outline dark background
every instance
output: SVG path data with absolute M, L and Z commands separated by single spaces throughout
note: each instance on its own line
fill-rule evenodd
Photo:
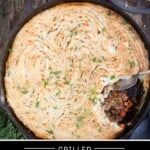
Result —
M 17 21 L 24 16 L 26 16 L 31 10 L 35 9 L 39 6 L 51 0 L 0 0 L 0 58 L 1 56 L 1 52 L 3 49 L 3 47 L 7 41 L 10 33 L 14 27 Z M 7 114 L 0 108 L 0 138 L 3 139 L 22 139 L 26 138 L 13 124 L 8 118 Z M 148 15 L 140 15 L 130 14 L 130 15 L 139 25 L 142 28 L 146 35 L 149 40 L 150 40 L 150 14 Z M 141 127 L 140 125 L 139 130 L 142 132 L 148 132 L 145 125 L 144 125 Z M 132 2 L 134 0 L 127 0 L 128 2 Z M 149 124 L 147 127 L 150 128 L 150 121 Z M 137 138 L 133 135 L 132 137 L 135 138 Z M 145 138 L 143 137 L 139 135 L 140 137 L 141 138 Z

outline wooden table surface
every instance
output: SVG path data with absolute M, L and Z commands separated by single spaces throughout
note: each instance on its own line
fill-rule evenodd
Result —
M 8 39 L 10 33 L 14 27 L 16 23 L 21 17 L 26 16 L 32 9 L 32 11 L 38 7 L 43 4 L 52 1 L 50 0 L 0 0 L 0 55 L 1 57 L 1 52 L 3 49 L 4 44 L 6 44 L 6 42 Z M 150 42 L 150 15 L 136 15 L 130 14 L 140 26 L 144 31 L 147 36 Z

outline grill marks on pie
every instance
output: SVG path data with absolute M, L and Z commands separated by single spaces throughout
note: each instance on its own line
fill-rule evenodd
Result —
M 40 138 L 73 139 L 77 138 L 88 139 L 113 138 L 117 136 L 123 129 L 114 122 L 111 123 L 104 110 L 103 105 L 104 98 L 102 93 L 104 86 L 116 79 L 123 76 L 133 74 L 148 68 L 147 55 L 143 45 L 138 36 L 129 24 L 124 24 L 124 19 L 119 16 L 115 13 L 101 6 L 87 3 L 71 3 L 69 4 L 63 4 L 44 11 L 34 17 L 24 25 L 15 38 L 6 66 L 5 85 L 7 98 L 10 105 L 19 119 Z

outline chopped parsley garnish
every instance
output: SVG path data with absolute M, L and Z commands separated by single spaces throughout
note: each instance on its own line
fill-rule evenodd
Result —
M 63 72 L 59 70 L 57 71 L 52 71 L 49 73 L 56 75 L 58 75 Z
M 78 24 L 78 27 L 81 27 L 81 24 Z
M 102 30 L 103 35 L 106 31 L 106 29 L 105 25 L 102 29 Z
M 77 118 L 77 122 L 76 127 L 79 128 L 83 123 L 83 121 L 85 117 L 83 116 L 78 116 Z
M 61 90 L 59 88 L 56 94 L 56 96 L 59 96 L 61 92 Z
M 130 61 L 128 62 L 130 66 L 130 68 L 136 67 L 134 66 L 136 65 L 134 61 Z
M 100 59 L 97 60 L 99 61 L 97 62 L 102 63 L 102 60 Z
M 91 93 L 91 94 L 96 95 L 94 94 L 99 94 L 99 93 L 96 88 L 97 87 L 92 88 Z
M 53 130 L 45 130 L 50 134 L 54 134 Z
M 109 78 L 112 80 L 116 78 L 116 77 L 117 76 L 113 75 Z
M 78 118 L 77 116 L 77 121 L 81 123 L 82 123 L 84 118 L 86 117 L 83 116 L 79 116 Z
M 48 84 L 48 80 L 46 80 L 48 79 L 44 80 L 43 85 L 44 83 L 44 87 L 45 89 Z
M 109 35 L 108 39 L 111 39 L 112 37 L 113 36 Z
M 27 91 L 29 90 L 25 89 L 21 91 L 23 94 L 27 94 L 29 92 Z
M 122 23 L 124 25 L 128 24 L 129 23 L 125 20 L 123 20 Z
M 84 109 L 84 114 L 87 115 L 91 115 L 92 113 L 90 110 L 86 109 Z
M 63 83 L 66 84 L 70 84 L 70 81 L 65 77 L 63 78 L 65 82 Z
M 44 39 L 44 38 L 40 36 L 37 37 L 42 40 Z
M 94 62 L 98 62 L 101 63 L 106 60 L 104 56 L 103 56 L 99 59 L 95 57 L 92 58 L 93 63 Z
M 23 88 L 19 87 L 18 88 L 21 92 L 23 94 L 27 94 L 29 92 L 27 88 L 28 87 L 21 87 Z
M 51 29 L 46 33 L 49 34 L 52 32 L 56 31 L 58 29 L 56 28 L 52 28 L 54 29 Z
M 95 62 L 96 62 L 96 57 L 92 58 L 92 61 Z
M 55 109 L 58 109 L 58 107 L 56 106 L 52 107 Z
M 67 48 L 70 43 L 70 41 L 67 41 L 67 44 L 66 46 Z
M 93 89 L 92 87 L 91 93 L 89 97 L 89 100 L 93 103 L 95 104 L 102 99 L 98 98 L 98 95 L 99 93 L 95 87 Z
M 72 37 L 76 36 L 78 34 L 77 30 L 71 30 L 69 36 Z
M 40 103 L 40 101 L 36 101 L 35 107 L 38 108 Z
M 53 83 L 56 85 L 57 87 L 59 84 L 57 81 Z
M 94 104 L 95 104 L 99 101 L 101 101 L 101 99 L 96 97 L 91 98 L 90 96 L 89 100 Z

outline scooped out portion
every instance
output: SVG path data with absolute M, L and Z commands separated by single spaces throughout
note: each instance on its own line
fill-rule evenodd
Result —
M 125 126 L 120 126 L 120 124 L 130 108 L 134 106 L 134 103 L 127 94 L 123 91 L 119 93 L 111 93 L 113 84 L 121 77 L 135 74 L 140 71 L 148 70 L 149 65 L 146 50 L 143 43 L 138 35 L 131 25 L 123 18 L 111 10 L 101 6 L 89 3 L 65 3 L 46 10 L 38 14 L 28 21 L 20 30 L 16 36 L 12 45 L 12 50 L 6 63 L 5 85 L 7 101 L 20 121 L 34 133 L 38 138 L 55 139 L 111 139 L 116 137 L 123 132 Z M 143 83 L 143 91 L 147 92 L 149 85 L 148 81 L 149 77 L 145 76 Z M 121 101 L 119 97 L 122 97 Z
M 126 90 L 120 91 L 111 91 L 108 96 L 105 100 L 103 104 L 104 104 L 104 110 L 109 118 L 112 122 L 119 122 L 117 123 L 125 126 L 127 124 L 132 120 L 134 115 L 135 115 L 138 110 L 144 94 L 144 90 L 142 81 L 138 80 L 136 84 L 132 87 Z

